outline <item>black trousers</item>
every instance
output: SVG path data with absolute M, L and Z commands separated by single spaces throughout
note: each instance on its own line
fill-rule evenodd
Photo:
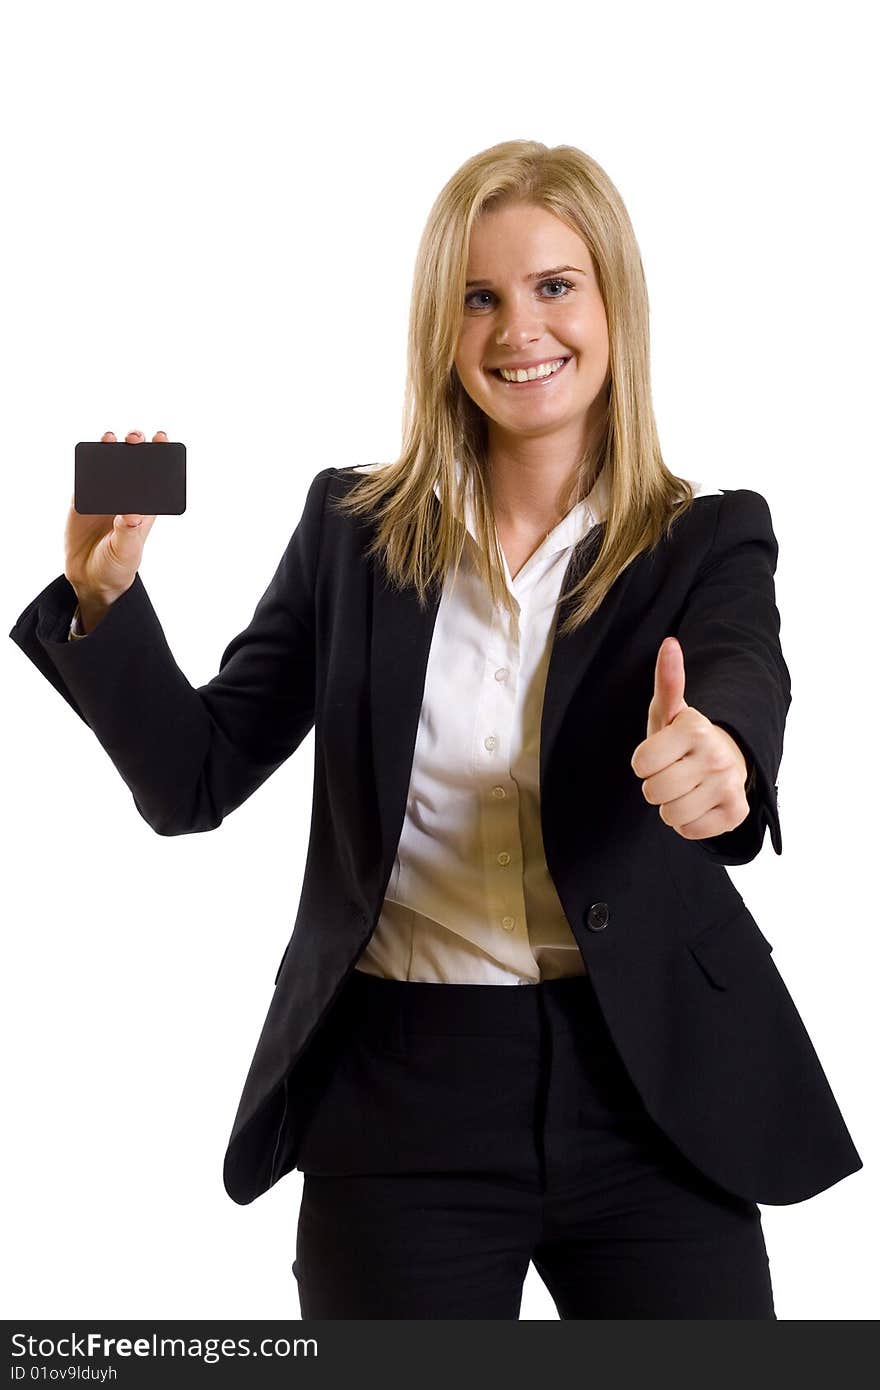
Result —
M 379 979 L 354 970 L 318 1042 L 318 1099 L 305 1130 L 296 1165 L 304 1174 L 294 1265 L 303 1319 L 374 1318 L 518 1319 L 524 1278 L 532 1261 L 563 1318 L 776 1318 L 759 1207 L 715 1185 L 683 1157 L 648 1116 L 607 1031 L 589 977 L 581 976 L 523 986 L 451 985 Z

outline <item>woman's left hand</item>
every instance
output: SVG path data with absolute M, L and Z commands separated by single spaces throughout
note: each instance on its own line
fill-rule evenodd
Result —
M 636 775 L 643 779 L 643 793 L 647 801 L 658 806 L 661 819 L 687 840 L 711 838 L 736 828 L 746 819 L 750 811 L 745 786 L 750 770 L 740 747 L 730 734 L 684 702 L 685 678 L 683 651 L 676 637 L 666 637 L 660 647 L 655 670 L 654 694 L 649 707 L 646 738 L 635 750 L 631 764 Z

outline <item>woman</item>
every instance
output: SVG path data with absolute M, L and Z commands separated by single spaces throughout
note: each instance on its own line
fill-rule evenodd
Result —
M 693 485 L 669 472 L 661 457 L 650 400 L 647 297 L 638 247 L 621 198 L 602 169 L 578 149 L 512 141 L 478 154 L 454 174 L 432 209 L 418 254 L 410 327 L 407 430 L 401 457 L 387 467 L 319 471 L 310 486 L 303 515 L 249 626 L 226 647 L 218 676 L 195 691 L 178 671 L 137 570 L 153 517 L 68 518 L 66 570 L 25 610 L 10 634 L 98 735 L 157 834 L 215 829 L 316 729 L 313 826 L 300 905 L 227 1148 L 223 1180 L 234 1201 L 251 1202 L 296 1165 L 304 1174 L 295 1268 L 304 1318 L 516 1318 L 530 1259 L 565 1317 L 776 1317 L 758 1204 L 800 1202 L 863 1166 L 763 934 L 724 870 L 758 855 L 766 827 L 782 852 L 775 786 L 791 692 L 773 593 L 777 546 L 766 501 L 758 492 Z

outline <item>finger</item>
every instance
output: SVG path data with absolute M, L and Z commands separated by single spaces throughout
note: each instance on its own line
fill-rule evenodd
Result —
M 144 518 L 142 514 L 132 513 L 126 514 L 118 514 L 114 521 L 114 525 L 117 520 L 126 528 L 134 528 L 141 525 Z M 145 437 L 143 431 L 139 430 L 130 430 L 126 436 L 125 443 L 137 444 L 145 442 Z
M 163 429 L 155 433 L 153 437 L 153 442 L 168 442 L 167 434 Z
M 654 694 L 649 708 L 648 731 L 649 736 L 664 728 L 686 707 L 684 699 L 685 679 L 683 652 L 676 638 L 664 638 L 658 651 L 655 668 Z
M 101 442 L 116 442 L 115 434 L 111 431 L 105 431 L 101 438 Z

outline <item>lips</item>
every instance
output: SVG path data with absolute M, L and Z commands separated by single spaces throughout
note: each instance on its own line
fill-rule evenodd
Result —
M 555 371 L 545 376 L 521 382 L 510 382 L 501 376 L 501 368 L 489 368 L 489 372 L 505 385 L 514 389 L 519 388 L 542 386 L 553 381 L 563 374 L 571 358 L 570 354 L 563 357 L 563 365 Z M 504 369 L 512 371 L 523 369 L 512 366 Z M 545 359 L 545 361 L 556 361 L 560 359 Z

